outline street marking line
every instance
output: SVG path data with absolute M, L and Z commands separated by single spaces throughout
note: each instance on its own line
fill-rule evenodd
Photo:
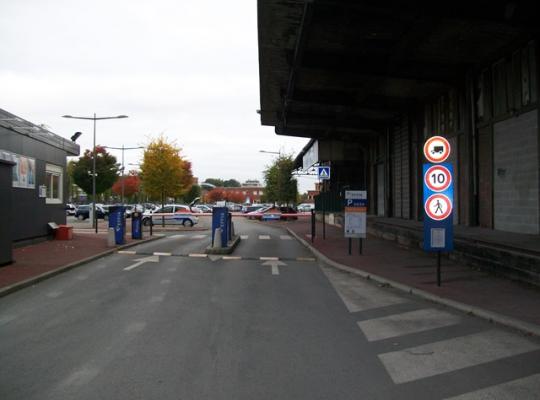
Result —
M 259 257 L 259 260 L 270 261 L 278 261 L 279 259 L 279 257 Z
M 208 258 L 212 261 L 216 261 L 222 258 L 220 257 L 222 256 L 216 255 L 208 255 Z
M 446 399 L 447 400 L 466 400 L 489 399 L 504 399 L 508 400 L 512 399 L 529 400 L 533 400 L 537 399 L 540 392 L 540 373 L 526 377 L 517 379 L 493 386 L 467 393 Z
M 292 240 L 292 237 L 288 235 L 280 235 L 280 239 L 283 240 Z
M 240 235 L 241 240 L 247 240 L 249 237 L 249 235 Z
M 197 253 L 192 253 L 187 255 L 190 257 L 201 258 L 206 258 L 208 255 L 207 254 Z
M 298 257 L 297 256 L 296 261 L 316 261 L 316 259 L 312 257 Z
M 202 234 L 198 235 L 194 235 L 189 238 L 193 239 L 202 239 L 207 237 L 207 235 L 203 235 Z
M 173 254 L 169 252 L 154 252 L 153 255 L 156 256 L 170 256 Z
M 413 311 L 357 322 L 358 325 L 366 337 L 368 341 L 376 341 L 405 335 L 457 324 L 461 322 L 461 318 L 449 313 L 435 309 L 423 309 Z
M 243 258 L 239 256 L 223 256 L 222 259 L 225 260 L 240 260 Z
M 327 277 L 347 308 L 349 312 L 353 313 L 366 310 L 379 308 L 392 305 L 406 303 L 406 299 L 392 293 L 384 290 L 360 279 L 353 278 L 347 273 L 326 267 L 321 267 L 322 271 Z
M 274 263 L 271 267 L 272 271 L 272 275 L 279 275 L 279 270 L 277 265 L 275 264 Z
M 259 240 L 270 240 L 270 236 L 268 235 L 260 235 L 258 236 Z
M 399 384 L 409 382 L 466 368 L 537 350 L 540 348 L 538 344 L 512 333 L 495 330 L 487 331 L 423 345 L 398 351 L 390 352 L 377 355 L 395 384 Z
M 46 294 L 46 296 L 50 298 L 56 298 L 62 295 L 63 293 L 63 291 L 53 291 Z M 0 321 L 1 323 L 1 319 Z
M 187 236 L 183 234 L 177 234 L 169 236 L 169 238 L 181 238 Z
M 133 255 L 137 254 L 137 252 L 132 250 L 121 250 L 116 253 L 121 254 L 126 254 Z

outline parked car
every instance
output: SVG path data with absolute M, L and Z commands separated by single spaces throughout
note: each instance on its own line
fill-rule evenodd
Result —
M 198 219 L 187 205 L 169 204 L 152 211 L 152 212 L 144 212 L 142 223 L 146 226 L 153 222 L 154 225 L 164 223 L 170 225 L 181 225 L 190 227 L 198 223 Z
M 65 205 L 66 215 L 70 216 L 74 216 L 76 211 L 76 209 L 75 205 L 69 203 Z
M 261 204 L 258 204 L 254 205 L 247 205 L 243 206 L 241 211 L 245 214 L 248 213 L 258 210 L 262 209 L 262 208 L 266 207 L 265 205 Z
M 242 206 L 240 204 L 232 203 L 227 202 L 227 206 L 231 212 L 238 212 L 242 210 Z
M 297 211 L 300 212 L 309 212 L 315 208 L 315 205 L 312 203 L 302 203 L 297 206 Z
M 84 220 L 89 218 L 90 212 L 92 205 L 79 205 L 75 213 L 75 217 L 79 220 Z M 108 217 L 108 211 L 101 205 L 96 205 L 96 214 L 98 219 L 107 219 Z
M 193 209 L 197 209 L 202 211 L 200 212 L 207 213 L 212 213 L 212 207 L 202 204 L 200 204 L 193 207 L 191 208 Z

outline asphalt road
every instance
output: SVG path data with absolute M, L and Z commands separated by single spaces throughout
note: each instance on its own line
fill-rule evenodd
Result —
M 172 232 L 165 238 L 129 250 L 136 252 L 111 255 L 0 299 L 0 399 L 339 399 L 540 399 L 540 341 L 438 306 L 316 263 L 311 254 L 278 224 L 237 221 L 235 230 L 244 238 L 231 258 L 201 256 L 210 239 L 209 232 Z

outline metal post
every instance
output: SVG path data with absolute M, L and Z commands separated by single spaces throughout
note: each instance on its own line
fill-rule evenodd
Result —
M 153 219 L 151 215 L 150 217 L 150 236 L 154 235 L 153 234 Z
M 124 176 L 125 167 L 124 164 L 124 144 L 122 144 L 122 166 L 121 185 L 121 204 L 124 205 L 124 187 L 125 189 Z
M 93 222 L 95 229 L 95 233 L 98 234 L 98 221 L 96 211 L 96 113 L 94 113 L 94 117 L 93 122 L 94 122 L 93 129 L 93 163 L 92 186 L 92 195 L 93 203 L 92 207 L 93 211 Z
M 437 253 L 437 286 L 441 287 L 441 253 L 439 250 Z
M 352 238 L 348 238 L 348 254 L 351 255 L 352 253 Z
M 325 215 L 325 202 L 326 202 L 324 198 L 323 197 L 321 204 L 322 202 L 322 213 L 323 231 L 323 239 L 325 239 L 326 230 Z
M 315 211 L 313 208 L 311 211 L 311 240 L 312 244 L 314 242 L 314 238 L 316 234 L 316 218 Z
M 359 238 L 359 254 L 362 255 L 363 253 L 363 239 L 361 238 Z

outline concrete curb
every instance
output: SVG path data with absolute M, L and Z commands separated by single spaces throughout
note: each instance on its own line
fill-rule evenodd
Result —
M 210 245 L 205 249 L 205 253 L 211 255 L 227 255 L 232 254 L 234 250 L 240 242 L 241 239 L 240 236 L 235 236 L 230 242 L 229 240 L 228 246 L 221 248 L 214 248 Z
M 152 236 L 150 238 L 119 246 L 91 256 L 65 265 L 55 269 L 13 284 L 0 289 L 0 298 L 27 287 L 77 267 L 121 250 L 132 247 L 137 245 L 154 241 L 165 237 L 167 236 Z
M 291 228 L 286 228 L 288 232 L 307 248 L 321 261 L 337 269 L 351 273 L 397 289 L 403 292 L 414 295 L 433 302 L 447 306 L 470 315 L 474 315 L 481 318 L 500 325 L 517 330 L 525 334 L 530 335 L 540 336 L 540 326 L 490 311 L 485 310 L 481 308 L 445 298 L 392 280 L 387 278 L 358 269 L 346 266 L 332 260 L 320 252 L 298 235 Z

